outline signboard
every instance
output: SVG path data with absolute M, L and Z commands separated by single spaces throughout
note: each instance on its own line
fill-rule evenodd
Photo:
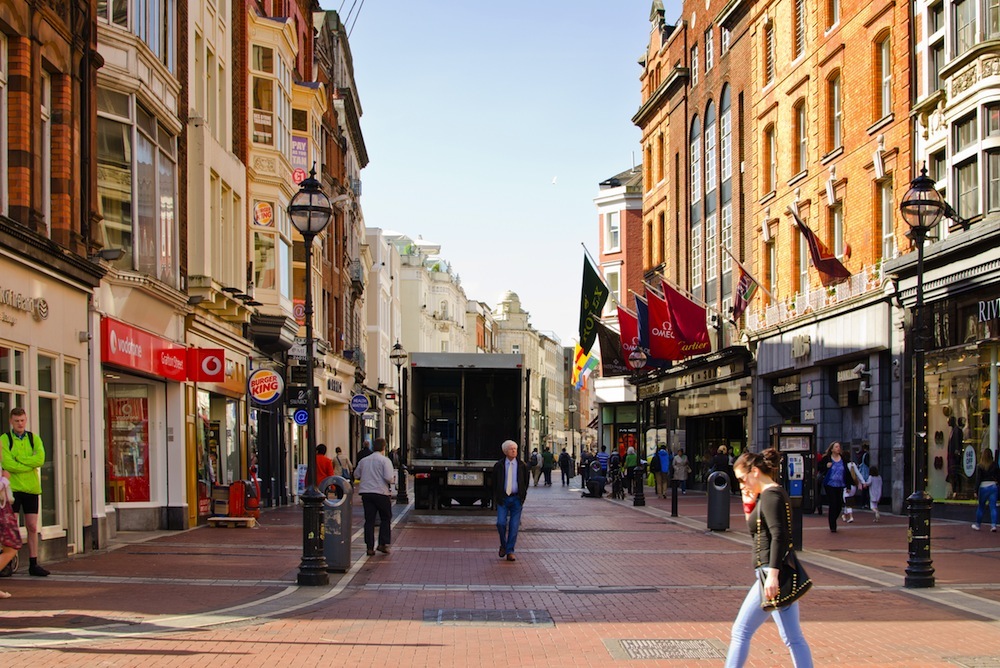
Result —
M 309 376 L 307 367 L 304 365 L 289 366 L 289 383 L 297 385 L 308 385 L 309 381 Z
M 290 163 L 293 170 L 293 179 L 296 184 L 300 183 L 308 176 L 309 156 L 308 138 L 306 137 L 293 135 L 291 139 L 291 148 Z
M 248 393 L 252 399 L 259 404 L 268 405 L 275 403 L 281 398 L 284 387 L 284 382 L 280 374 L 271 369 L 258 369 L 251 374 L 247 382 L 248 388 Z
M 364 394 L 356 394 L 351 397 L 350 407 L 353 412 L 359 415 L 364 414 L 370 408 L 368 397 Z
M 293 299 L 293 315 L 298 325 L 305 325 L 305 305 L 304 300 L 298 299 Z
M 102 345 L 101 356 L 102 362 L 111 364 L 176 381 L 187 381 L 186 361 L 187 353 L 184 346 L 110 318 L 104 317 L 101 322 Z
M 305 360 L 307 354 L 306 341 L 304 337 L 296 337 L 294 342 L 287 354 L 289 358 L 300 360 Z M 316 356 L 316 343 L 314 340 L 312 348 L 313 355 Z
M 976 452 L 974 446 L 969 445 L 964 449 L 963 456 L 963 469 L 966 477 L 970 478 L 974 476 L 977 462 L 976 459 Z
M 259 201 L 254 205 L 253 213 L 254 223 L 257 225 L 267 227 L 271 227 L 274 221 L 273 206 L 270 202 Z
M 293 412 L 293 418 L 294 422 L 298 425 L 303 426 L 307 424 L 309 419 L 309 412 L 305 409 L 299 409 Z
M 189 348 L 187 352 L 188 380 L 199 382 L 216 382 L 220 383 L 225 381 L 226 362 L 224 349 Z
M 287 404 L 291 407 L 309 407 L 309 388 L 305 385 L 289 385 L 287 389 Z

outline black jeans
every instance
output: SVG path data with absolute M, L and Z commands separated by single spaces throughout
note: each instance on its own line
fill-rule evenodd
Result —
M 836 531 L 837 527 L 837 520 L 843 509 L 844 505 L 843 495 L 845 487 L 835 487 L 827 486 L 828 519 L 830 531 Z
M 390 496 L 376 493 L 366 493 L 361 494 L 364 512 L 364 537 L 366 546 L 368 550 L 374 549 L 375 545 L 374 538 L 374 533 L 376 513 L 379 517 L 379 545 L 389 545 L 391 541 L 391 526 L 392 516 Z

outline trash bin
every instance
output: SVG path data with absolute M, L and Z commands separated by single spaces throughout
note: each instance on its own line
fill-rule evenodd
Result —
M 324 510 L 324 554 L 327 566 L 327 571 L 344 572 L 348 571 L 351 565 L 352 503 L 352 485 L 348 480 L 340 476 L 330 476 L 322 481 L 319 487 L 326 497 L 323 502 Z
M 717 471 L 709 475 L 707 482 L 707 495 L 708 499 L 707 518 L 708 529 L 712 531 L 727 531 L 730 524 L 730 503 L 731 497 L 729 477 L 725 472 Z

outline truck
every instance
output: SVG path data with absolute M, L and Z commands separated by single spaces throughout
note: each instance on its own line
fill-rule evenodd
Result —
M 529 450 L 526 441 L 530 375 L 521 354 L 452 353 L 411 353 L 407 386 L 407 441 L 408 467 L 413 478 L 415 511 L 433 513 L 489 511 L 493 509 L 493 466 L 502 457 L 501 444 L 512 439 L 519 445 L 519 457 Z

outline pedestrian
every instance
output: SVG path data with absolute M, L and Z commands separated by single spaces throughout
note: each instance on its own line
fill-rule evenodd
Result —
M 971 527 L 978 532 L 987 505 L 988 506 L 992 525 L 991 532 L 997 532 L 997 515 L 998 483 L 1000 483 L 1000 472 L 990 447 L 982 451 L 975 475 L 975 487 L 978 491 L 978 503 L 975 522 Z
M 328 447 L 324 444 L 318 444 L 316 448 L 316 484 L 320 485 L 325 479 L 336 475 L 333 461 L 326 455 Z
M 376 515 L 379 519 L 379 537 L 377 550 L 385 554 L 389 554 L 391 541 L 391 522 L 392 518 L 390 494 L 394 478 L 394 471 L 391 461 L 383 454 L 387 442 L 382 438 L 376 438 L 373 445 L 373 453 L 359 461 L 354 474 L 360 479 L 359 491 L 364 509 L 364 536 L 368 556 L 375 555 L 375 538 L 374 531 Z
M 543 446 L 541 459 L 542 459 L 541 469 L 545 480 L 544 485 L 547 486 L 552 486 L 552 471 L 555 465 L 555 458 L 551 450 L 548 446 Z
M 498 553 L 500 558 L 512 562 L 516 561 L 515 550 L 523 504 L 526 498 L 528 483 L 528 466 L 518 458 L 518 444 L 511 440 L 507 440 L 500 446 L 504 456 L 494 464 L 494 500 L 497 510 L 497 526 L 500 544 Z
M 850 474 L 847 479 L 843 494 L 843 506 L 841 518 L 845 523 L 853 523 L 853 508 L 860 495 L 859 486 L 860 488 L 858 466 L 853 462 L 848 462 L 848 469 Z
M 727 481 L 731 481 L 733 475 L 730 469 L 730 462 L 728 452 L 728 448 L 724 445 L 720 445 L 711 460 L 709 473 L 720 472 L 726 473 L 727 477 Z
M 843 458 L 841 444 L 835 440 L 828 448 L 820 463 L 819 469 L 823 472 L 823 483 L 826 490 L 828 509 L 828 523 L 831 532 L 837 532 L 837 520 L 843 508 L 844 490 L 849 485 L 850 474 L 846 460 Z
M 558 464 L 561 471 L 561 481 L 562 485 L 569 486 L 572 476 L 571 472 L 572 470 L 572 461 L 570 456 L 565 448 L 563 448 L 559 457 Z
M 538 486 L 538 482 L 541 476 L 541 458 L 536 447 L 534 448 L 530 456 L 529 463 L 534 486 Z
M 673 480 L 679 484 L 682 494 L 686 494 L 686 486 L 688 477 L 690 473 L 690 466 L 688 458 L 685 453 L 684 448 L 679 448 L 676 455 L 672 458 Z
M 800 627 L 798 598 L 812 585 L 808 578 L 804 587 L 800 581 L 792 580 L 792 573 L 782 564 L 797 563 L 792 545 L 790 500 L 784 489 L 774 481 L 780 470 L 781 454 L 772 448 L 759 453 L 744 452 L 734 464 L 734 473 L 741 488 L 747 525 L 755 546 L 753 553 L 757 580 L 747 593 L 732 628 L 731 640 L 725 664 L 726 668 L 740 668 L 747 662 L 752 637 L 769 615 L 776 622 L 780 636 L 790 651 L 795 668 L 811 668 L 813 664 L 811 651 Z M 773 608 L 774 602 L 780 596 L 784 602 L 780 607 Z M 766 603 L 773 609 L 766 610 L 761 606 Z
M 823 468 L 823 456 L 816 459 L 814 479 L 815 491 L 815 514 L 823 515 L 823 499 L 826 494 L 824 483 L 825 471 Z
M 41 489 L 40 470 L 45 461 L 45 452 L 42 439 L 27 430 L 27 416 L 24 408 L 16 407 L 10 411 L 10 431 L 0 435 L 0 448 L 4 469 L 9 475 L 10 488 L 13 493 L 13 502 L 11 507 L 15 516 L 23 510 L 30 560 L 29 575 L 43 577 L 50 573 L 38 563 L 38 526 Z
M 371 441 L 365 440 L 363 447 L 357 456 L 359 465 L 361 460 L 371 455 L 373 451 Z
M 671 477 L 672 458 L 665 444 L 661 443 L 658 447 L 657 451 L 650 460 L 651 469 L 654 474 L 656 489 L 656 494 L 665 499 L 667 495 L 667 490 L 669 486 Z
M 877 466 L 871 466 L 869 471 L 870 475 L 865 483 L 869 493 L 869 505 L 874 514 L 873 522 L 877 524 L 880 520 L 880 513 L 878 508 L 882 493 L 882 480 Z
M 596 458 L 600 465 L 602 475 L 606 477 L 608 472 L 608 467 L 610 456 L 607 450 L 607 445 L 602 445 L 599 452 L 597 453 Z
M 630 446 L 627 449 L 623 465 L 624 469 L 625 488 L 627 492 L 634 493 L 635 489 L 635 473 L 638 462 L 638 458 L 634 447 Z M 642 484 L 640 480 L 639 484 Z
M 17 517 L 12 508 L 14 499 L 9 480 L 10 473 L 2 469 L 2 453 L 0 453 L 0 572 L 16 557 L 22 545 Z M 10 598 L 11 594 L 0 589 L 0 599 Z
M 336 469 L 340 471 L 341 476 L 349 480 L 353 480 L 352 473 L 354 467 L 349 457 L 344 455 L 341 447 L 337 446 L 335 449 L 335 457 L 334 462 Z
M 859 480 L 859 496 L 858 500 L 859 504 L 864 505 L 865 498 L 870 496 L 866 485 L 863 481 L 868 480 L 870 476 L 870 446 L 867 442 L 863 442 L 857 457 L 857 473 Z

